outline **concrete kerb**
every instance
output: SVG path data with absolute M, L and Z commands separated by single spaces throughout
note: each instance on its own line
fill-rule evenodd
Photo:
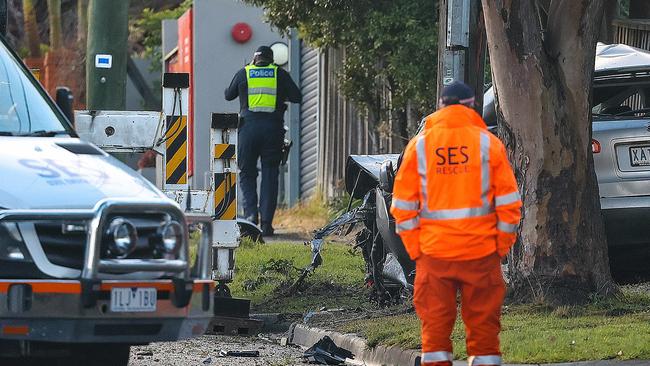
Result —
M 372 348 L 368 347 L 366 340 L 354 334 L 344 334 L 337 332 L 314 328 L 298 323 L 293 323 L 289 330 L 289 343 L 306 348 L 310 347 L 325 336 L 329 337 L 335 342 L 337 346 L 347 349 L 354 354 L 354 360 L 349 360 L 348 365 L 383 366 L 420 366 L 420 350 L 406 350 L 393 346 L 389 347 L 385 346 L 379 346 Z M 525 365 L 519 364 L 509 364 L 503 366 L 650 366 L 650 360 L 631 360 L 627 361 L 615 360 L 604 360 L 600 361 L 590 361 L 563 363 L 547 364 L 529 364 Z M 454 361 L 454 366 L 467 366 L 467 361 Z
M 353 334 L 346 334 L 309 327 L 302 324 L 295 323 L 291 325 L 289 332 L 289 343 L 305 347 L 310 347 L 325 336 L 329 336 L 338 346 L 346 349 L 353 353 L 355 357 L 351 365 L 365 365 L 369 366 L 376 365 L 412 366 L 420 365 L 420 352 L 415 350 L 404 350 L 397 347 L 391 347 L 379 346 L 372 348 L 368 347 L 366 341 L 362 338 Z

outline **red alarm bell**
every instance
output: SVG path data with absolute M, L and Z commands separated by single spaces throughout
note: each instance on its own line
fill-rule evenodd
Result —
M 252 29 L 248 23 L 240 22 L 235 24 L 232 28 L 231 33 L 233 39 L 238 43 L 245 43 L 249 41 L 252 37 Z

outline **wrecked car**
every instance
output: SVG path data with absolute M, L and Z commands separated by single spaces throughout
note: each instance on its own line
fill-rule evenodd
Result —
M 610 247 L 645 244 L 650 236 L 650 227 L 644 224 L 650 214 L 650 52 L 619 44 L 613 45 L 597 44 L 592 110 L 593 116 L 593 137 L 592 146 L 601 199 L 601 206 Z M 368 282 L 373 288 L 374 294 L 380 302 L 396 298 L 402 290 L 412 289 L 415 272 L 414 262 L 409 258 L 400 239 L 395 233 L 395 223 L 389 211 L 395 174 L 399 166 L 399 154 L 353 155 L 348 157 L 345 176 L 346 190 L 352 199 L 361 199 L 361 205 L 348 211 L 315 233 L 311 245 L 313 258 L 311 267 L 315 268 L 323 262 L 320 253 L 326 236 L 341 231 L 349 232 L 354 225 L 362 223 L 363 227 L 356 235 L 356 247 L 361 249 L 366 265 Z M 492 131 L 496 125 L 496 118 L 493 89 L 489 88 L 484 97 L 483 117 Z

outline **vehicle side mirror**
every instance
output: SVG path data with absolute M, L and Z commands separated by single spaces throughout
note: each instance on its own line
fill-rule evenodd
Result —
M 59 108 L 72 124 L 74 125 L 74 112 L 73 108 L 74 104 L 74 97 L 71 90 L 66 87 L 56 87 L 56 93 L 55 102 Z
M 385 192 L 391 193 L 393 189 L 395 174 L 393 167 L 392 161 L 389 160 L 384 162 L 381 166 L 379 172 L 379 188 Z

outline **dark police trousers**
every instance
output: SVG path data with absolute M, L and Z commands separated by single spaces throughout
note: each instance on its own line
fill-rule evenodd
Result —
M 240 187 L 243 197 L 244 217 L 257 223 L 258 211 L 261 223 L 271 225 L 277 205 L 279 169 L 282 156 L 282 150 L 285 132 L 282 120 L 275 118 L 265 118 L 256 117 L 252 118 L 245 118 L 238 134 L 238 163 L 240 171 Z M 257 162 L 261 158 L 261 190 L 259 200 L 259 212 L 258 207 L 257 181 L 258 171 Z

